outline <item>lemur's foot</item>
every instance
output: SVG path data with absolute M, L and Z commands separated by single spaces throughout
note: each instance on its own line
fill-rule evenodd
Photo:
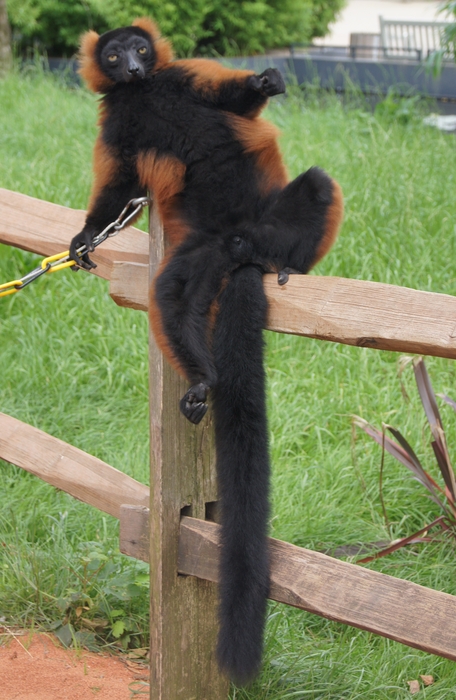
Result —
M 209 388 L 205 383 L 199 383 L 199 384 L 192 386 L 182 398 L 179 405 L 182 413 L 189 421 L 196 425 L 202 420 L 208 409 L 208 405 L 206 401 Z

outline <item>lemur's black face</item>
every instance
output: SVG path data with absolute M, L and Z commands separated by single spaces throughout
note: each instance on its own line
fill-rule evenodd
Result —
M 153 69 L 155 62 L 155 52 L 150 38 L 147 33 L 138 27 L 129 27 L 121 29 L 113 30 L 102 35 L 98 42 L 96 52 L 99 64 L 105 75 L 115 82 L 130 82 L 143 79 Z

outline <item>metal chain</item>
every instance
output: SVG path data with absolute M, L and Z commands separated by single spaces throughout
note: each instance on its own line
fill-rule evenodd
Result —
M 38 267 L 19 279 L 0 285 L 0 297 L 14 294 L 44 274 L 51 272 L 55 272 L 62 269 L 76 265 L 76 262 L 70 258 L 68 250 L 64 252 L 45 258 L 39 267 Z M 92 241 L 93 248 L 95 248 L 107 239 L 116 235 L 132 221 L 139 213 L 141 209 L 151 204 L 150 198 L 146 197 L 141 197 L 130 200 L 122 211 L 118 218 L 103 229 Z M 76 250 L 79 257 L 81 257 L 90 251 L 85 244 Z

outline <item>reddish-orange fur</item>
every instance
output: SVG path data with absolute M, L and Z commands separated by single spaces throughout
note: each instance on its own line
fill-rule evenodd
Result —
M 209 332 L 211 335 L 214 328 L 220 305 L 219 300 L 220 296 L 226 287 L 229 281 L 229 277 L 225 277 L 222 281 L 221 286 L 219 292 L 217 296 L 212 303 L 209 310 L 208 317 L 208 324 Z
M 104 93 L 113 85 L 112 81 L 103 74 L 95 58 L 95 51 L 96 45 L 100 37 L 97 32 L 90 30 L 83 35 L 81 39 L 80 50 L 78 58 L 80 63 L 79 72 L 91 91 L 98 93 Z M 155 71 L 162 68 L 173 60 L 173 53 L 172 48 L 168 40 L 161 36 L 157 26 L 153 21 L 147 18 L 138 18 L 132 24 L 142 29 L 149 34 L 152 40 L 156 54 Z
M 179 213 L 178 198 L 185 185 L 185 165 L 172 155 L 157 155 L 155 149 L 138 154 L 136 164 L 140 184 L 152 192 L 160 214 L 169 246 L 169 251 L 159 270 L 163 270 L 172 250 L 183 242 L 190 232 L 190 227 Z M 226 112 L 226 118 L 235 138 L 241 143 L 245 151 L 255 156 L 260 189 L 263 194 L 269 194 L 272 190 L 284 188 L 289 180 L 278 146 L 279 129 L 258 116 L 262 106 L 243 116 Z M 254 75 L 254 71 L 229 69 L 212 60 L 202 59 L 187 59 L 175 61 L 170 43 L 162 37 L 156 24 L 148 18 L 139 18 L 132 23 L 146 32 L 153 42 L 156 58 L 153 72 L 177 66 L 184 70 L 191 78 L 194 88 L 210 99 L 211 94 L 217 95 L 225 82 L 238 81 L 242 86 L 248 76 Z M 99 135 L 94 148 L 94 183 L 89 204 L 90 211 L 102 190 L 111 183 L 115 182 L 121 163 L 114 149 L 107 146 Z M 113 84 L 102 72 L 95 57 L 95 51 L 99 36 L 95 31 L 89 31 L 82 37 L 80 55 L 80 73 L 90 89 L 100 93 L 106 92 Z M 327 213 L 326 228 L 313 264 L 317 263 L 329 250 L 334 243 L 343 214 L 343 200 L 339 185 L 334 181 L 334 199 Z M 185 372 L 173 352 L 164 331 L 160 312 L 156 304 L 152 287 L 150 304 L 152 325 L 157 343 L 172 366 L 185 377 Z M 213 327 L 218 311 L 218 296 L 211 305 L 208 320 L 209 333 Z M 98 125 L 103 128 L 105 115 L 100 104 Z M 276 267 L 271 262 L 271 271 Z
M 99 39 L 99 35 L 94 31 L 90 30 L 82 36 L 80 48 L 79 59 L 80 66 L 78 71 L 91 91 L 102 93 L 114 84 L 111 80 L 105 76 L 101 70 L 95 57 L 95 51 L 96 45 Z
M 172 61 L 174 56 L 171 44 L 166 38 L 162 37 L 156 24 L 150 19 L 146 17 L 142 17 L 134 20 L 131 26 L 136 26 L 142 29 L 149 34 L 153 42 L 156 57 L 155 70 L 159 70 Z
M 251 120 L 229 114 L 229 120 L 236 137 L 243 145 L 246 152 L 255 154 L 261 177 L 261 188 L 264 194 L 270 193 L 271 189 L 285 187 L 288 181 L 288 175 L 281 156 L 277 142 L 279 131 L 274 125 L 258 117 Z
M 137 159 L 137 167 L 140 183 L 153 193 L 156 200 L 167 238 L 171 245 L 176 246 L 184 240 L 189 231 L 187 224 L 179 215 L 175 205 L 176 197 L 184 187 L 185 165 L 172 155 L 157 156 L 156 151 L 152 150 L 146 153 L 141 153 Z
M 328 210 L 326 217 L 326 226 L 324 235 L 319 245 L 316 253 L 316 257 L 313 263 L 313 266 L 317 264 L 329 251 L 336 239 L 343 217 L 344 208 L 343 195 L 340 185 L 333 179 L 333 200 Z
M 187 378 L 185 371 L 174 354 L 170 346 L 169 340 L 163 329 L 162 317 L 158 306 L 155 300 L 155 284 L 150 285 L 149 302 L 149 320 L 156 343 L 170 365 L 183 377 Z M 160 264 L 156 277 L 156 279 L 166 266 L 172 254 L 172 248 L 166 254 Z
M 107 146 L 99 134 L 96 140 L 94 148 L 93 168 L 94 172 L 94 179 L 89 204 L 89 211 L 90 211 L 100 193 L 104 188 L 115 180 L 116 174 L 120 167 L 120 163 L 114 154 L 112 149 Z M 100 120 L 104 119 L 102 113 L 100 113 Z
M 185 59 L 176 61 L 175 65 L 185 70 L 193 79 L 193 86 L 203 94 L 218 93 L 225 81 L 234 82 L 238 80 L 240 84 L 244 84 L 248 77 L 254 75 L 254 71 L 248 70 L 237 70 L 228 68 L 220 64 L 216 60 L 198 59 Z M 261 111 L 262 107 L 255 109 L 247 116 L 250 118 L 255 116 Z

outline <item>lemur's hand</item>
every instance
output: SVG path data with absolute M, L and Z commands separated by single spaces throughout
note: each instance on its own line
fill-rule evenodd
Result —
M 284 93 L 285 91 L 285 83 L 281 74 L 280 71 L 274 68 L 269 68 L 259 75 L 254 75 L 249 78 L 249 86 L 256 91 L 263 95 L 268 97 Z
M 89 230 L 83 230 L 73 238 L 70 244 L 69 257 L 77 264 L 71 268 L 74 270 L 81 268 L 88 270 L 94 269 L 98 266 L 89 258 L 88 253 L 94 251 L 93 240 L 93 233 Z M 76 251 L 85 245 L 87 253 L 86 251 L 82 256 Z

